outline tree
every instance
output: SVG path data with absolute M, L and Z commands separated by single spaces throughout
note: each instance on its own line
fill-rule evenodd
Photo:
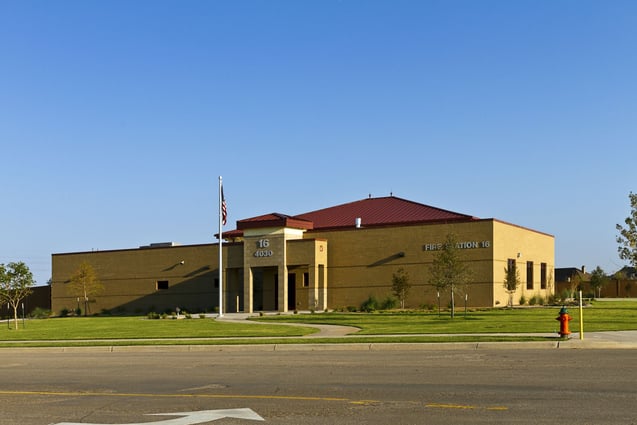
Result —
M 401 267 L 392 276 L 392 290 L 394 294 L 400 302 L 401 308 L 404 309 L 405 307 L 405 301 L 410 288 L 411 287 L 409 274 Z
M 617 243 L 620 245 L 618 248 L 619 257 L 623 260 L 629 261 L 633 267 L 637 268 L 637 194 L 630 192 L 629 196 L 631 207 L 631 215 L 625 219 L 625 227 L 619 224 L 616 225 L 616 229 L 621 233 L 616 238 Z
M 589 281 L 590 287 L 596 292 L 598 299 L 601 295 L 601 290 L 604 285 L 608 282 L 608 278 L 606 274 L 600 266 L 598 266 L 591 272 L 590 283 Z
M 512 309 L 513 305 L 513 295 L 517 290 L 520 283 L 519 271 L 514 260 L 513 259 L 504 269 L 505 276 L 504 283 L 504 287 L 509 295 L 509 305 Z
M 78 268 L 73 274 L 70 279 L 70 283 L 67 290 L 72 295 L 84 301 L 84 314 L 87 315 L 90 297 L 97 295 L 102 292 L 104 288 L 97 278 L 94 268 L 88 262 L 82 262 Z
M 569 292 L 570 298 L 575 298 L 576 291 L 580 290 L 582 286 L 583 278 L 583 277 L 580 273 L 576 271 L 572 276 L 568 277 L 569 287 Z
M 455 317 L 455 295 L 456 288 L 467 284 L 470 278 L 471 274 L 470 270 L 465 262 L 461 251 L 458 247 L 456 238 L 454 234 L 448 233 L 445 241 L 440 250 L 436 252 L 430 270 L 430 283 L 435 286 L 438 291 L 450 290 L 451 299 L 451 318 Z
M 13 308 L 15 329 L 18 329 L 18 308 L 22 300 L 32 293 L 31 287 L 34 285 L 33 275 L 26 264 L 22 262 L 11 262 L 6 265 L 0 263 L 0 301 L 9 305 Z

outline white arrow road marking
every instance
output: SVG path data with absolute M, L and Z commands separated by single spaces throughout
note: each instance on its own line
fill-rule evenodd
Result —
M 153 422 L 119 424 L 122 425 L 190 425 L 199 424 L 223 418 L 234 418 L 251 420 L 264 421 L 264 419 L 249 408 L 240 408 L 236 409 L 208 410 L 203 411 L 150 414 L 153 416 L 182 416 L 179 418 Z M 63 422 L 51 425 L 118 425 L 116 424 L 99 424 L 79 423 Z

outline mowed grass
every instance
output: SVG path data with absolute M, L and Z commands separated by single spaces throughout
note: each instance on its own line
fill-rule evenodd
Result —
M 25 327 L 19 319 L 18 330 L 14 330 L 14 322 L 5 320 L 0 323 L 0 341 L 53 341 L 57 340 L 76 341 L 80 340 L 153 339 L 166 339 L 182 338 L 191 339 L 204 338 L 286 337 L 301 336 L 317 332 L 314 328 L 248 323 L 232 323 L 214 320 L 209 318 L 203 319 L 172 319 L 150 320 L 144 317 L 70 317 L 66 318 L 34 319 L 25 321 Z
M 0 321 L 0 346 L 95 345 L 205 344 L 272 344 L 293 343 L 394 342 L 523 341 L 538 337 L 504 336 L 499 337 L 487 336 L 478 334 L 508 334 L 543 333 L 556 336 L 559 326 L 557 319 L 560 307 L 506 308 L 469 311 L 466 316 L 462 309 L 457 310 L 455 319 L 450 319 L 448 311 L 438 316 L 438 312 L 344 313 L 286 314 L 255 317 L 251 322 L 237 323 L 218 321 L 208 318 L 150 320 L 145 317 L 96 317 L 37 319 L 26 320 L 25 327 L 20 319 L 18 330 L 14 329 L 14 322 Z M 602 331 L 637 330 L 637 302 L 596 302 L 583 309 L 585 332 Z M 285 322 L 300 324 L 329 324 L 351 326 L 361 329 L 355 336 L 335 339 L 325 338 L 300 339 L 300 337 L 315 333 L 316 329 L 300 326 L 281 326 Z M 570 324 L 572 332 L 579 331 L 579 308 L 569 307 L 569 312 L 573 319 Z M 382 335 L 399 335 L 391 338 Z M 471 334 L 467 338 L 459 334 Z
M 270 322 L 284 322 L 343 325 L 361 328 L 357 335 L 460 334 L 501 333 L 557 333 L 560 323 L 556 320 L 562 307 L 531 307 L 509 309 L 505 308 L 470 311 L 465 314 L 463 309 L 457 309 L 455 318 L 451 319 L 449 311 L 442 312 L 440 316 L 435 312 L 373 313 L 330 313 L 269 316 L 260 317 L 256 320 Z M 604 331 L 633 330 L 637 329 L 637 302 L 632 301 L 620 302 L 596 302 L 583 308 L 584 331 Z M 570 323 L 571 331 L 579 331 L 579 307 L 567 307 L 569 313 L 573 319 Z

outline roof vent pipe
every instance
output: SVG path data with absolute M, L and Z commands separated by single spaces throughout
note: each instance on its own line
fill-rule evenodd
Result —
M 362 219 L 359 217 L 358 216 L 355 220 L 355 227 L 357 228 L 361 228 Z

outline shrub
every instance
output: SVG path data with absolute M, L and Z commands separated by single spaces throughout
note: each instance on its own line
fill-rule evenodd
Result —
M 558 301 L 559 301 L 558 297 L 554 294 L 550 294 L 547 298 L 547 304 L 551 305 L 555 305 L 559 303 Z
M 39 319 L 44 319 L 50 317 L 52 313 L 51 310 L 45 309 L 38 307 L 37 306 L 29 315 L 29 317 Z
M 154 312 L 149 312 L 147 316 L 147 318 L 153 320 L 160 319 L 160 315 L 158 313 Z
M 361 306 L 360 310 L 367 313 L 375 311 L 378 309 L 378 302 L 374 296 L 369 296 L 369 297 Z
M 63 308 L 60 313 L 60 317 L 68 317 L 70 312 L 70 310 L 66 308 Z
M 396 298 L 389 296 L 380 304 L 380 309 L 385 310 L 389 310 L 393 309 L 397 306 L 398 302 Z
M 525 296 L 523 295 L 522 294 L 519 300 L 519 304 L 522 305 L 526 304 L 527 301 Z

